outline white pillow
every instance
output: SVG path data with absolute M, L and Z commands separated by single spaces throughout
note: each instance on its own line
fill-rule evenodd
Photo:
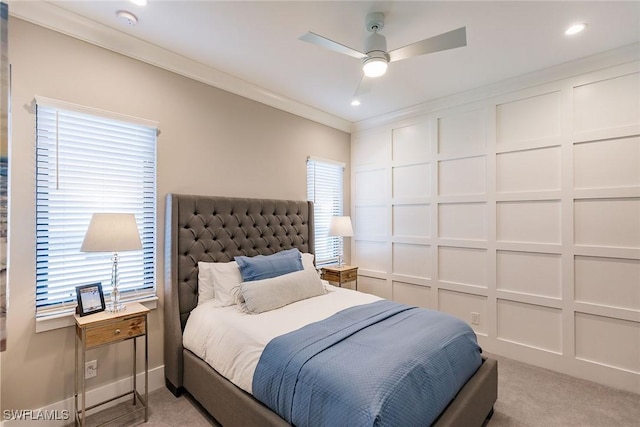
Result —
M 317 271 L 315 266 L 314 263 L 314 254 L 308 253 L 301 253 L 301 257 L 303 268 L 304 270 L 310 269 L 316 271 Z
M 201 262 L 198 263 L 199 272 L 198 275 L 198 290 L 199 296 L 198 301 L 198 305 L 214 298 L 220 307 L 236 304 L 231 290 L 243 282 L 238 264 L 234 261 L 225 263 Z
M 210 271 L 209 265 L 214 263 L 198 262 L 198 305 L 215 298 L 214 297 L 214 291 L 213 280 L 211 276 Z
M 246 282 L 241 283 L 236 291 L 241 310 L 247 312 L 256 314 L 268 311 L 285 306 L 294 302 L 325 294 L 325 290 L 321 280 L 314 269 L 306 269 L 294 272 L 271 278 Z

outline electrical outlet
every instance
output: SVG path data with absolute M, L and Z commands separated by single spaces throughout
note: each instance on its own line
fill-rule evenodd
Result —
M 92 378 L 97 376 L 97 360 L 93 360 L 85 363 L 85 379 L 87 379 Z
M 477 312 L 471 312 L 471 323 L 474 325 L 478 325 L 479 323 L 479 313 Z

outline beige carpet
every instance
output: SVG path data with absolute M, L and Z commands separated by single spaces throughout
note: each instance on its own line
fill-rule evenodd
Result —
M 492 427 L 539 426 L 550 427 L 589 427 L 640 427 L 640 395 L 621 391 L 615 389 L 500 357 L 490 356 L 498 359 L 499 381 L 499 391 L 494 414 L 487 426 Z M 219 425 L 187 397 L 175 398 L 167 389 L 163 388 L 150 394 L 150 420 L 145 426 L 214 426 Z M 94 415 L 89 425 L 95 425 L 103 419 L 125 408 L 121 405 Z M 143 420 L 139 417 L 110 424 L 111 425 L 141 425 Z

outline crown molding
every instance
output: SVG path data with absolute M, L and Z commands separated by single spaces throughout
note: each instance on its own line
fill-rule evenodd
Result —
M 382 115 L 353 123 L 351 130 L 352 134 L 370 129 L 392 124 L 396 122 L 428 114 L 432 112 L 479 101 L 490 97 L 502 95 L 529 87 L 536 86 L 619 65 L 640 60 L 640 42 L 585 57 L 488 85 L 455 94 L 432 100 Z
M 104 48 L 209 85 L 339 130 L 349 133 L 353 124 L 349 121 L 335 116 L 269 90 L 183 56 L 68 11 L 45 1 L 14 1 L 9 1 L 9 15 Z

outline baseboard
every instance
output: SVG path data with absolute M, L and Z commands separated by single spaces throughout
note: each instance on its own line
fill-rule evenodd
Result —
M 0 427 L 41 427 L 46 424 L 49 427 L 62 427 L 73 424 L 74 400 L 73 396 L 69 398 L 38 409 L 34 409 L 30 411 L 21 411 L 22 419 L 10 419 L 12 414 L 3 413 L 1 418 L 5 421 L 0 422 Z M 132 377 L 130 377 L 88 391 L 86 397 L 86 405 L 89 406 L 126 392 L 130 390 L 132 386 Z M 165 386 L 164 370 L 164 366 L 160 366 L 149 370 L 148 384 L 150 393 Z M 96 410 L 103 409 L 117 404 L 127 399 L 131 399 L 130 395 L 109 403 Z M 144 375 L 141 373 L 137 375 L 138 388 L 140 391 L 140 384 L 144 384 Z M 65 414 L 68 414 L 68 419 L 63 419 Z

